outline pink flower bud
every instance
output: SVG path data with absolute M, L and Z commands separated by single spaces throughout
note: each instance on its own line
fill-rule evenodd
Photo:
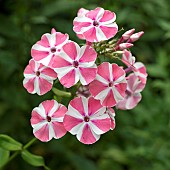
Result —
M 127 49 L 132 47 L 134 45 L 130 43 L 122 43 L 118 45 L 118 49 L 121 50 Z
M 145 32 L 141 31 L 140 32 L 133 34 L 132 34 L 127 42 L 130 43 L 137 41 L 144 33 Z
M 57 33 L 56 32 L 56 31 L 53 27 L 51 30 L 51 34 Z
M 129 39 L 131 35 L 135 32 L 135 31 L 134 27 L 133 29 L 131 29 L 125 32 L 122 36 L 124 41 Z

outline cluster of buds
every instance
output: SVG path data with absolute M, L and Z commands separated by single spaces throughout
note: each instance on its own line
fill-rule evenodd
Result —
M 58 79 L 63 86 L 63 90 L 71 87 L 75 88 L 77 92 L 71 96 L 73 99 L 69 103 L 67 107 L 53 99 L 44 101 L 37 107 L 33 109 L 31 117 L 31 124 L 35 137 L 44 142 L 50 141 L 53 138 L 58 139 L 65 135 L 67 131 L 76 136 L 79 141 L 85 144 L 92 144 L 99 140 L 101 135 L 115 128 L 115 113 L 114 108 L 125 110 L 132 109 L 138 104 L 141 99 L 141 92 L 144 88 L 146 83 L 147 77 L 146 69 L 143 63 L 135 61 L 135 58 L 128 49 L 133 46 L 133 42 L 137 40 L 142 36 L 143 32 L 134 33 L 134 29 L 125 32 L 120 39 L 115 37 L 118 31 L 118 26 L 115 21 L 117 17 L 115 13 L 99 7 L 93 10 L 88 10 L 81 8 L 78 13 L 73 22 L 73 29 L 78 37 L 86 41 L 86 42 L 83 46 L 79 46 L 76 42 L 69 40 L 69 35 L 58 32 L 53 28 L 50 33 L 43 34 L 40 40 L 32 46 L 31 53 L 32 58 L 29 62 L 24 71 L 24 77 L 23 84 L 29 93 L 34 94 L 43 95 L 52 89 L 54 80 Z M 122 61 L 123 66 L 119 66 L 115 63 L 103 62 L 97 63 L 95 59 L 100 58 L 101 54 Z M 57 90 L 60 91 L 60 96 L 62 96 L 61 90 Z M 63 97 L 66 92 L 63 91 Z

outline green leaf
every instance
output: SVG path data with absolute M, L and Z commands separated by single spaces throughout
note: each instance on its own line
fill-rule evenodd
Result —
M 3 166 L 8 160 L 10 153 L 9 151 L 2 148 L 0 148 L 0 168 L 3 167 Z
M 19 142 L 15 140 L 9 136 L 1 134 L 0 137 L 0 147 L 2 147 L 2 148 L 10 151 L 21 150 L 22 148 L 22 144 Z
M 23 159 L 24 160 L 29 164 L 33 166 L 42 166 L 48 169 L 45 165 L 44 160 L 45 159 L 41 156 L 40 156 L 33 154 L 26 150 L 22 151 L 21 155 Z

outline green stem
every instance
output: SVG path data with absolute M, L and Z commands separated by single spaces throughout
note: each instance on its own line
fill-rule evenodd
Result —
M 18 155 L 19 155 L 21 151 L 20 150 L 15 152 L 9 157 L 9 158 L 7 162 L 3 165 L 2 169 L 10 162 Z M 24 145 L 22 150 L 24 150 L 30 147 L 30 146 L 38 139 L 34 138 L 32 139 L 28 142 L 28 143 Z

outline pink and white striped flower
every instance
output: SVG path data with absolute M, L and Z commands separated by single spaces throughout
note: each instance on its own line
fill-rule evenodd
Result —
M 105 113 L 108 114 L 111 120 L 111 125 L 110 129 L 113 130 L 114 130 L 116 125 L 115 120 L 115 111 L 111 108 L 109 107 L 108 109 L 107 107 Z
M 28 92 L 33 94 L 37 93 L 38 95 L 42 95 L 46 93 L 51 90 L 53 83 L 53 79 L 54 81 L 57 77 L 57 75 L 54 70 L 45 66 L 41 64 L 40 64 L 33 59 L 31 59 L 26 67 L 24 71 L 24 77 L 25 77 L 23 81 L 23 85 L 27 90 Z
M 135 57 L 132 56 L 131 52 L 130 52 L 126 50 L 124 50 L 122 56 L 122 61 L 127 67 L 128 65 L 128 70 L 131 71 L 133 71 L 136 76 L 138 76 L 138 77 L 144 85 L 145 84 L 146 84 L 147 77 L 146 68 L 143 63 L 139 62 L 135 62 Z
M 88 98 L 82 97 L 77 97 L 72 100 L 71 101 L 68 107 L 68 111 L 65 116 L 63 122 L 66 129 L 68 131 L 72 134 L 76 136 L 79 141 L 85 144 L 92 144 L 99 140 L 101 134 L 102 134 L 110 130 L 111 125 L 111 121 L 109 115 L 105 114 L 106 108 L 101 105 L 99 100 L 96 100 L 92 97 Z
M 140 101 L 142 97 L 140 93 L 144 88 L 145 86 L 133 72 L 132 74 L 130 74 L 127 78 L 127 86 L 126 95 L 124 99 L 119 102 L 116 106 L 117 108 L 122 110 L 133 109 Z
M 87 45 L 83 46 L 80 48 L 78 44 L 72 41 L 69 42 L 63 46 L 61 53 L 56 57 L 52 66 L 57 73 L 58 75 L 58 79 L 60 80 L 61 84 L 68 88 L 74 85 L 80 80 L 80 81 L 82 85 L 86 85 L 88 84 L 95 79 L 97 71 L 97 67 L 95 63 L 96 57 L 97 57 L 97 53 L 95 51 L 92 47 Z
M 64 116 L 67 111 L 67 108 L 63 105 L 54 100 L 47 100 L 43 102 L 39 105 L 39 106 L 33 109 L 31 119 L 31 125 L 33 128 L 33 132 L 35 136 L 35 137 L 44 142 L 48 142 L 49 141 L 53 138 L 58 139 L 64 136 L 66 133 L 67 132 L 65 128 L 64 129 L 63 120 Z
M 55 31 L 53 28 L 50 35 L 50 33 L 43 34 L 40 41 L 33 45 L 31 51 L 31 55 L 34 59 L 40 63 L 41 63 L 46 66 L 51 67 L 54 59 L 56 55 L 58 55 L 60 53 L 62 46 L 67 43 L 69 38 L 68 34 L 64 34 L 59 32 L 55 32 Z
M 116 105 L 118 102 L 124 98 L 127 84 L 126 82 L 125 75 L 125 71 L 120 67 L 116 64 L 111 64 L 107 62 L 105 62 L 98 66 L 98 71 L 96 77 L 96 79 L 89 85 L 90 91 L 92 95 L 96 99 L 100 100 L 102 105 L 105 106 L 111 107 Z
M 78 16 L 74 19 L 73 24 L 74 25 L 73 29 L 76 33 L 81 39 L 85 39 L 90 42 L 98 42 L 103 40 L 107 40 L 113 37 L 114 37 L 118 30 L 118 27 L 116 23 L 115 24 L 116 17 L 115 13 L 98 7 L 98 8 L 89 11 L 81 10 L 78 12 Z

